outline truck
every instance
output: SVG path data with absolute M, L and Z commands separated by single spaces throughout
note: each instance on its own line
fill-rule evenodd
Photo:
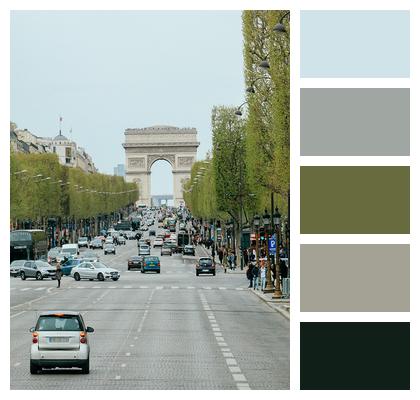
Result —
M 189 236 L 187 233 L 183 232 L 184 233 L 178 233 L 177 238 L 177 246 L 176 251 L 177 253 L 181 253 L 184 247 L 184 246 L 189 244 Z

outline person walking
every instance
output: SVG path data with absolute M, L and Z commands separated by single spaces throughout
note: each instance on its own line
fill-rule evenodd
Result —
M 266 282 L 266 268 L 265 264 L 262 264 L 260 270 L 261 291 L 264 291 Z
M 222 265 L 223 263 L 223 248 L 219 248 L 218 252 L 218 256 L 220 264 Z
M 253 266 L 252 270 L 253 280 L 253 288 L 255 291 L 258 287 L 259 273 L 259 269 L 256 263 L 254 263 Z
M 56 276 L 57 284 L 57 288 L 60 288 L 61 284 L 62 271 L 60 262 L 57 262 L 56 269 Z
M 252 288 L 253 284 L 253 271 L 252 273 L 253 266 L 251 262 L 248 266 L 246 273 L 247 279 L 249 280 L 249 284 L 248 288 Z
M 215 248 L 213 243 L 211 250 L 212 261 L 215 266 Z

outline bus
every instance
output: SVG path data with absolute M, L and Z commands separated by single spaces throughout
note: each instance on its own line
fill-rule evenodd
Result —
M 10 262 L 17 260 L 36 260 L 47 257 L 48 249 L 48 239 L 45 231 L 36 229 L 29 229 L 27 230 L 16 230 L 10 232 Z

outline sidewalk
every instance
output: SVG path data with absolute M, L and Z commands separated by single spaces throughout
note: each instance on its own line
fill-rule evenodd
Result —
M 283 315 L 286 319 L 290 320 L 290 299 L 272 299 L 273 293 L 265 293 L 265 294 L 260 291 L 249 288 L 248 290 L 250 291 L 260 298 L 260 300 L 264 301 L 269 307 Z M 211 251 L 207 249 L 204 246 L 200 245 L 196 247 L 197 253 L 201 250 L 200 253 L 204 255 L 201 256 L 207 256 L 211 257 Z M 241 271 L 238 267 L 236 270 L 227 270 L 227 274 L 244 274 L 246 273 L 245 269 Z
M 259 290 L 255 290 L 251 288 L 247 289 L 257 296 L 263 301 L 271 308 L 283 315 L 286 319 L 290 320 L 290 299 L 272 299 L 273 293 L 264 293 Z

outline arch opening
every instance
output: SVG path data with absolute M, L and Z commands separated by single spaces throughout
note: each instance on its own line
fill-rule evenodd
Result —
M 171 164 L 168 160 L 162 159 L 158 159 L 152 162 L 150 169 L 151 175 L 151 206 L 159 206 L 165 204 L 169 206 L 173 206 L 174 202 L 174 192 L 173 173 L 172 175 L 173 168 Z

